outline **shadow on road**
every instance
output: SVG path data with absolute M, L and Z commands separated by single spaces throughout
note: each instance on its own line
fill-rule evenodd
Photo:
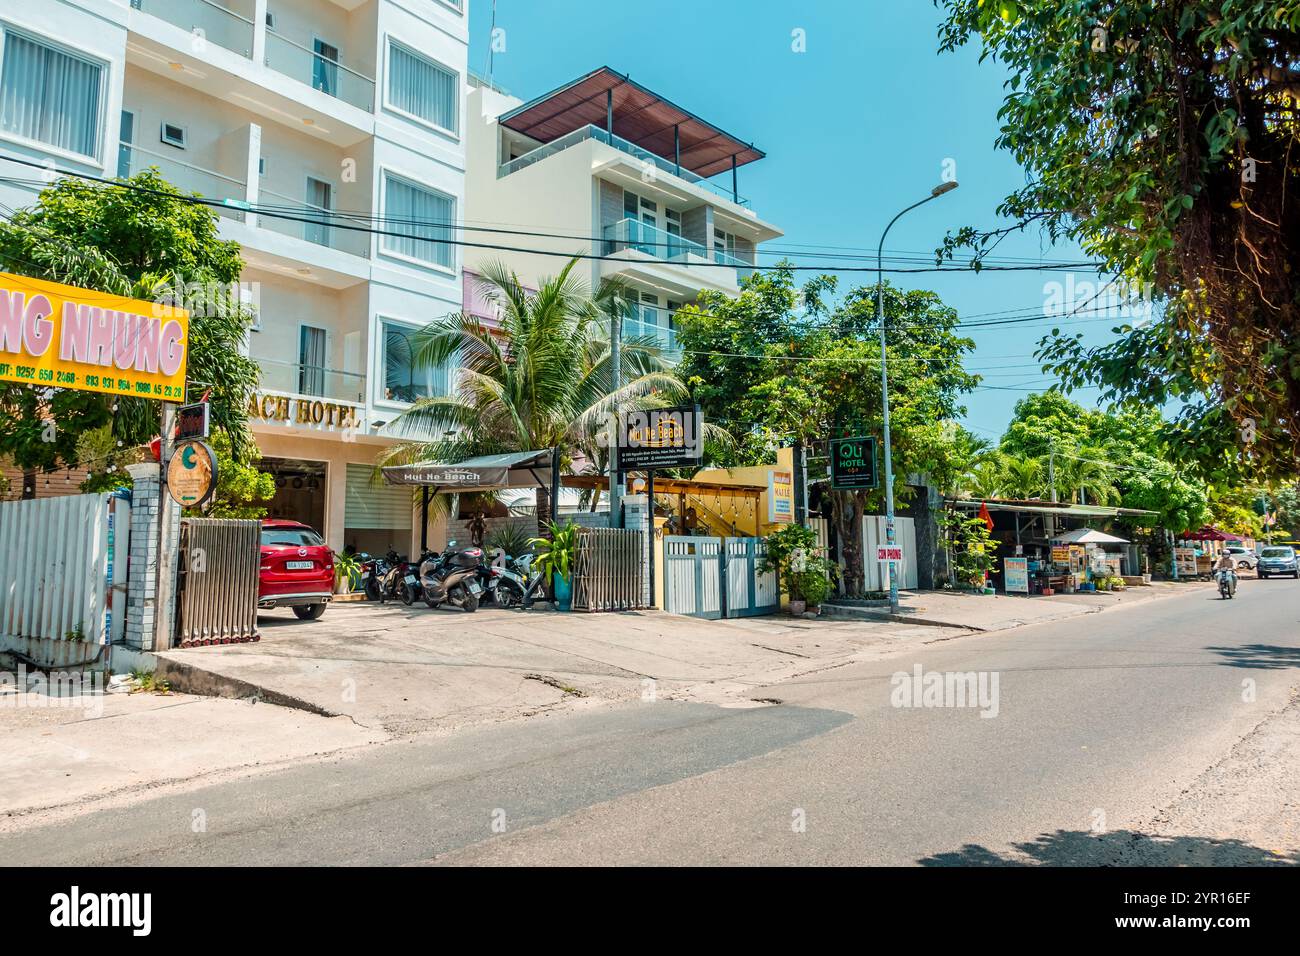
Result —
M 1058 831 L 1040 836 L 1031 842 L 1013 844 L 1015 853 L 1000 854 L 980 845 L 968 844 L 957 850 L 921 858 L 919 865 L 935 867 L 966 866 L 972 867 L 1005 866 L 1267 866 L 1300 865 L 1300 853 L 1282 855 L 1236 840 L 1217 840 L 1199 837 L 1159 837 L 1123 830 L 1098 834 L 1087 831 Z
M 1260 644 L 1250 644 L 1237 646 L 1210 646 L 1205 649 L 1220 655 L 1231 666 L 1260 669 L 1279 669 L 1300 666 L 1300 648 Z

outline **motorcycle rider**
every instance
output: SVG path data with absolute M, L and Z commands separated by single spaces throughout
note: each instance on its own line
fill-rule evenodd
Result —
M 1235 593 L 1236 585 L 1236 579 L 1235 560 L 1230 552 L 1224 550 L 1212 568 L 1216 579 L 1225 574 L 1231 576 L 1229 585 L 1231 593 Z

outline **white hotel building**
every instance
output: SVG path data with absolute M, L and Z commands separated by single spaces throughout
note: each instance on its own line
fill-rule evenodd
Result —
M 489 234 L 479 242 L 589 256 L 577 271 L 592 289 L 607 277 L 624 281 L 638 296 L 637 314 L 624 324 L 627 333 L 657 337 L 670 352 L 675 346 L 675 310 L 708 289 L 734 295 L 753 266 L 758 246 L 783 234 L 763 219 L 740 193 L 737 169 L 766 155 L 760 150 L 608 67 L 602 67 L 528 103 L 478 83 L 470 90 L 467 120 L 467 202 L 473 224 L 543 235 Z M 566 259 L 552 255 L 466 248 L 467 269 L 495 259 L 505 263 L 527 284 L 560 271 Z
M 465 219 L 465 99 L 468 28 L 466 0 L 0 0 L 0 152 L 100 176 L 130 175 L 153 165 L 180 189 L 229 202 L 221 211 L 220 234 L 239 243 L 247 266 L 243 276 L 260 318 L 247 347 L 263 370 L 252 423 L 267 469 L 275 472 L 279 489 L 271 513 L 305 521 L 322 531 L 332 547 L 408 551 L 418 539 L 406 493 L 369 484 L 375 454 L 388 440 L 381 431 L 411 398 L 447 387 L 446 373 L 414 375 L 403 357 L 404 335 L 435 317 L 460 310 L 464 299 L 460 247 L 443 242 L 453 231 L 430 223 Z M 327 209 L 369 217 L 415 220 L 394 228 L 411 237 L 378 236 L 324 224 L 254 215 L 240 204 Z M 32 203 L 36 188 L 0 182 L 0 202 L 13 209 Z M 0 175 L 32 179 L 32 169 L 0 161 Z

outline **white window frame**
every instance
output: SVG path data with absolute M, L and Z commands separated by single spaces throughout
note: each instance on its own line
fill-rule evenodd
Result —
M 375 335 L 375 348 L 371 350 L 375 358 L 375 366 L 371 370 L 370 378 L 373 383 L 372 392 L 372 404 L 375 408 L 400 412 L 412 407 L 412 403 L 387 398 L 385 394 L 386 388 L 386 355 L 385 324 L 395 324 L 414 332 L 428 325 L 427 321 L 414 320 L 386 313 L 375 313 L 374 319 Z
M 460 16 L 464 16 L 464 0 L 438 0 L 442 5 L 447 7 Z
M 0 140 L 16 143 L 53 155 L 64 157 L 84 165 L 88 161 L 103 166 L 105 145 L 108 138 L 105 134 L 106 112 L 113 77 L 111 73 L 111 62 L 89 50 L 54 39 L 36 31 L 13 25 L 9 21 L 0 19 L 0 75 L 2 75 L 5 43 L 7 36 L 12 33 L 34 42 L 86 61 L 99 67 L 101 80 L 96 113 L 96 151 L 94 155 L 80 153 L 0 129 Z M 115 171 L 117 153 L 115 148 L 113 152 Z
M 388 216 L 386 183 L 389 177 L 406 181 L 409 185 L 438 194 L 450 200 L 452 207 L 452 223 L 456 221 L 459 211 L 460 201 L 457 196 L 423 181 L 416 176 L 393 167 L 382 165 L 380 169 L 379 186 L 380 219 L 386 220 Z M 452 277 L 460 278 L 460 245 L 450 244 L 452 263 L 448 266 L 393 251 L 385 246 L 386 240 L 396 238 L 380 234 L 377 238 L 378 255 Z M 452 238 L 456 238 L 454 227 Z
M 385 110 L 457 142 L 462 138 L 458 129 L 464 125 L 461 110 L 465 99 L 462 93 L 465 83 L 464 78 L 460 71 L 438 60 L 395 38 L 390 34 L 385 34 L 383 87 L 383 105 Z M 456 90 L 455 103 L 457 129 L 450 129 L 398 107 L 390 99 L 391 54 L 394 44 L 402 47 L 405 52 L 429 63 L 453 76 Z
M 132 119 L 132 139 L 130 143 L 126 144 L 126 148 L 134 150 L 138 144 L 140 116 L 138 110 L 128 108 L 124 106 L 120 109 L 119 120 L 119 127 L 117 160 L 114 171 L 120 174 L 122 141 L 120 130 L 120 124 L 121 115 L 130 115 Z M 128 164 L 127 174 L 130 175 L 129 162 Z

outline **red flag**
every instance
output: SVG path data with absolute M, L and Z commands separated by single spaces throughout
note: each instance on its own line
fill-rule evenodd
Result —
M 982 501 L 978 517 L 984 521 L 989 531 L 992 532 L 994 528 L 994 523 L 990 513 L 987 507 L 987 503 L 983 502 Z

